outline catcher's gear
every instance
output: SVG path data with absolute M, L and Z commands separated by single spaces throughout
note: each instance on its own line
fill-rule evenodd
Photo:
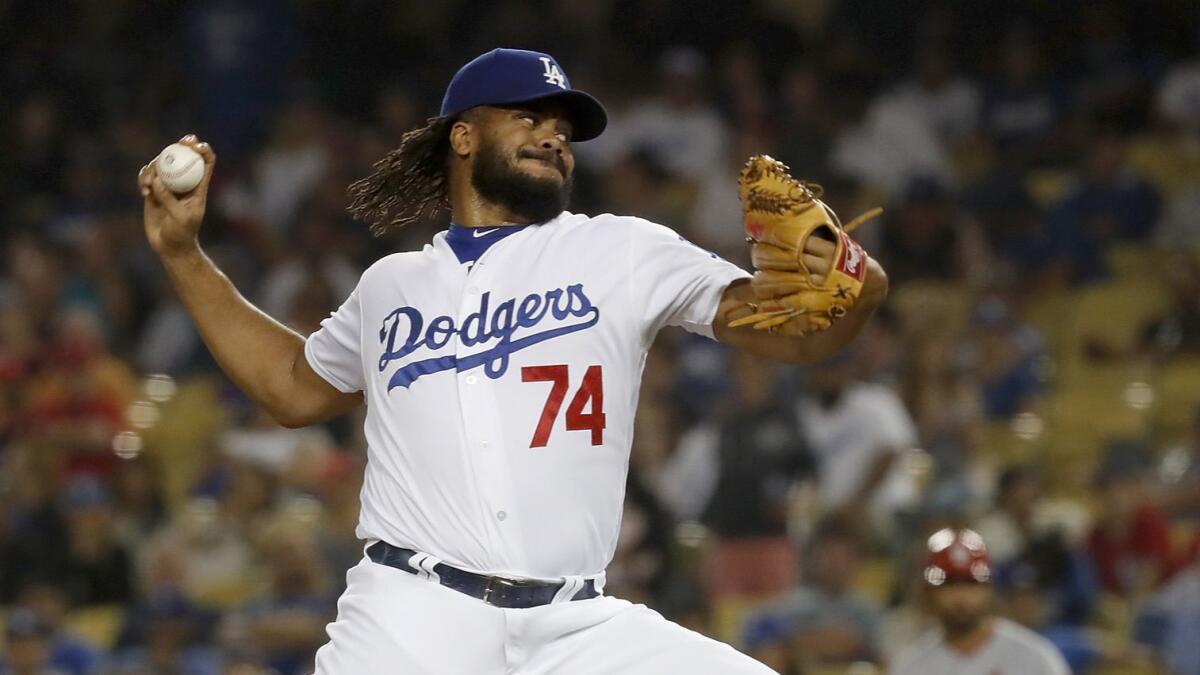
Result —
M 752 282 L 756 302 L 749 304 L 753 314 L 729 322 L 730 328 L 751 325 L 756 329 L 795 335 L 803 335 L 826 329 L 853 306 L 862 291 L 868 260 L 865 250 L 846 233 L 883 211 L 874 208 L 843 227 L 834 211 L 820 200 L 822 186 L 793 178 L 784 164 L 766 155 L 755 155 L 747 161 L 739 178 L 739 192 L 754 266 L 757 271 Z M 826 238 L 834 244 L 835 250 L 830 269 L 819 283 L 815 280 L 804 260 L 805 245 L 811 235 Z

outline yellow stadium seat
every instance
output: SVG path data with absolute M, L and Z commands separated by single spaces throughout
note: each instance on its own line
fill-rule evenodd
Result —
M 753 610 L 762 606 L 763 600 L 734 596 L 724 596 L 713 601 L 711 611 L 711 626 L 714 638 L 738 648 L 742 647 L 742 630 L 745 622 Z
M 1031 196 L 1040 206 L 1047 207 L 1062 200 L 1072 186 L 1075 179 L 1072 173 L 1064 170 L 1042 169 L 1030 171 L 1027 175 L 1026 188 Z
M 200 588 L 191 589 L 192 594 L 200 605 L 210 608 L 226 611 L 231 610 L 244 605 L 251 600 L 260 597 L 268 586 L 261 572 L 247 574 L 243 576 L 227 580 L 221 583 L 212 583 Z
M 207 458 L 204 446 L 228 424 L 220 404 L 220 380 L 214 377 L 198 377 L 181 382 L 174 397 L 160 406 L 161 417 L 158 424 L 144 433 L 148 450 L 155 458 L 162 472 L 162 478 L 168 502 L 174 508 L 185 500 Z
M 79 636 L 100 649 L 106 651 L 112 648 L 114 644 L 123 619 L 124 609 L 121 605 L 112 604 L 79 608 L 71 612 L 66 618 L 65 623 L 67 630 Z
M 1078 378 L 1072 387 L 1057 392 L 1050 400 L 1048 423 L 1053 430 L 1055 459 L 1073 465 L 1098 462 L 1105 444 L 1112 439 L 1144 436 L 1151 428 L 1152 407 L 1134 407 L 1125 401 L 1131 386 L 1142 392 L 1146 383 L 1130 385 L 1123 370 L 1117 370 L 1114 379 L 1106 382 L 1103 377 Z
M 1153 277 L 1143 277 L 1135 280 L 1100 284 L 1082 289 L 1075 295 L 1071 310 L 1070 330 L 1078 338 L 1080 349 L 1067 357 L 1078 357 L 1082 355 L 1083 340 L 1094 339 L 1120 353 L 1130 353 L 1135 349 L 1143 327 L 1152 319 L 1163 314 L 1170 304 L 1167 290 L 1161 279 Z
M 905 324 L 902 328 L 917 326 L 923 329 L 936 329 L 940 335 L 956 335 L 965 328 L 970 304 L 969 292 L 963 285 L 937 281 L 911 281 L 897 286 L 890 295 L 889 302 L 896 310 L 897 314 Z
M 1074 298 L 1073 293 L 1067 290 L 1037 294 L 1023 302 L 1019 312 L 1022 319 L 1039 330 L 1047 341 L 1047 346 L 1051 355 L 1058 357 L 1074 346 L 1070 316 Z
M 1164 256 L 1164 252 L 1151 246 L 1142 244 L 1121 244 L 1112 247 L 1108 254 L 1108 263 L 1115 278 L 1119 280 L 1138 280 L 1147 275 L 1157 274 L 1161 268 Z
M 854 585 L 856 591 L 864 596 L 873 600 L 882 606 L 887 606 L 894 586 L 895 578 L 895 561 L 889 558 L 874 558 L 864 562 L 860 569 Z
M 1173 359 L 1159 368 L 1155 380 L 1157 396 L 1156 414 L 1155 419 L 1157 430 L 1162 438 L 1167 441 L 1178 439 L 1190 433 L 1195 414 L 1196 405 L 1200 405 L 1200 357 Z
M 1032 438 L 1019 435 L 1015 432 L 1012 420 L 994 420 L 978 423 L 972 431 L 975 445 L 979 453 L 1001 466 L 1011 463 L 1032 461 L 1045 441 L 1043 437 Z
M 1145 177 L 1164 193 L 1167 198 L 1194 187 L 1200 179 L 1200 155 L 1179 143 L 1177 137 L 1170 134 L 1145 134 L 1134 139 L 1128 147 L 1129 162 L 1136 171 Z

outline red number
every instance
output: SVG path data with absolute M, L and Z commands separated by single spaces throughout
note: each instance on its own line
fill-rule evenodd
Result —
M 591 430 L 591 442 L 593 446 L 602 444 L 602 433 L 606 426 L 606 417 L 603 411 L 603 396 L 602 369 L 600 365 L 592 365 L 587 370 L 580 388 L 568 407 L 566 414 L 566 429 L 571 430 Z M 590 413 L 584 413 L 583 409 L 590 399 L 592 403 Z
M 546 447 L 553 425 L 566 394 L 568 386 L 568 365 L 549 365 L 547 366 L 531 366 L 522 368 L 522 382 L 545 381 L 551 381 L 553 384 L 537 426 L 530 447 Z
M 566 430 L 591 430 L 591 445 L 602 445 L 602 431 L 606 428 L 606 417 L 603 411 L 603 391 L 602 366 L 594 365 L 588 368 L 579 389 L 569 405 L 566 415 Z M 530 448 L 545 447 L 568 389 L 569 374 L 567 365 L 546 365 L 522 367 L 522 382 L 552 381 L 552 387 L 534 433 Z M 590 412 L 582 412 L 591 401 Z

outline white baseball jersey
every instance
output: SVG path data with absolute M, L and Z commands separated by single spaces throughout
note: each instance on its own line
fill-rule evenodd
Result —
M 1058 649 L 1045 638 L 1018 624 L 1002 618 L 995 618 L 993 622 L 993 636 L 973 653 L 963 653 L 947 646 L 938 630 L 927 636 L 899 656 L 889 672 L 893 675 L 1069 675 L 1071 671 Z
M 640 378 L 647 350 L 661 327 L 672 325 L 711 337 L 711 324 L 724 289 L 746 272 L 691 244 L 669 229 L 637 218 L 603 215 L 592 217 L 565 212 L 547 223 L 522 227 L 458 228 L 440 233 L 423 250 L 388 255 L 365 271 L 352 295 L 307 341 L 305 353 L 312 368 L 341 392 L 364 391 L 368 409 L 364 430 L 369 447 L 358 536 L 426 552 L 455 567 L 483 573 L 545 579 L 601 574 L 613 555 L 617 540 Z

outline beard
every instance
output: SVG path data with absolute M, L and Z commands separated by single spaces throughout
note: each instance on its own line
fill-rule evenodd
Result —
M 989 616 L 988 611 L 977 611 L 973 609 L 956 608 L 951 610 L 940 612 L 939 618 L 947 637 L 958 637 L 970 633 L 979 627 Z
M 566 176 L 565 164 L 556 155 L 554 161 L 565 180 L 560 184 L 551 179 L 536 178 L 525 173 L 515 164 L 519 156 L 505 157 L 494 143 L 485 141 L 479 148 L 471 173 L 471 183 L 476 192 L 487 201 L 505 206 L 514 215 L 530 222 L 542 222 L 552 219 L 566 209 L 574 179 Z

